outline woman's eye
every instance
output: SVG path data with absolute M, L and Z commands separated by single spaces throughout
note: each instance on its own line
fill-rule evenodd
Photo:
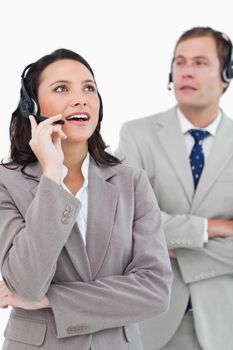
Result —
M 92 92 L 96 92 L 96 90 L 95 86 L 91 85 L 87 85 L 86 87 L 85 85 L 85 89 L 84 87 L 85 91 Z
M 63 85 L 62 86 L 58 86 L 53 90 L 56 92 L 61 93 L 65 91 L 67 91 L 67 87 Z

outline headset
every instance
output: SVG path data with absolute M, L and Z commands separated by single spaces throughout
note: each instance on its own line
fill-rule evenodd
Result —
M 214 34 L 221 37 L 222 38 L 227 42 L 230 48 L 229 58 L 225 68 L 223 70 L 221 76 L 223 81 L 229 84 L 233 78 L 233 46 L 231 41 L 229 37 L 224 33 L 218 31 L 214 31 Z M 174 61 L 174 57 L 171 64 L 171 66 L 170 71 L 168 79 L 168 83 L 167 86 L 168 90 L 171 90 L 171 86 L 170 85 L 173 81 L 172 73 L 172 69 Z
M 37 101 L 31 97 L 26 88 L 26 83 L 25 78 L 26 80 L 26 74 L 32 65 L 33 64 L 30 64 L 26 66 L 21 75 L 21 98 L 19 104 L 20 111 L 23 117 L 29 118 L 29 115 L 33 115 L 38 123 L 47 119 L 49 118 L 37 114 L 39 111 L 39 107 Z M 54 122 L 55 124 L 59 124 L 63 125 L 65 123 L 63 120 L 59 120 Z

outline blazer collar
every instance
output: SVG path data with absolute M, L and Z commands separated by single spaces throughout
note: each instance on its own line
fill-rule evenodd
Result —
M 189 159 L 187 155 L 184 138 L 180 127 L 178 119 L 176 115 L 176 109 L 174 108 L 163 114 L 162 114 L 160 118 L 155 121 L 161 127 L 158 133 L 158 137 L 166 155 L 168 160 L 173 168 L 188 200 L 191 205 L 192 201 L 194 190 L 192 174 L 190 167 Z
M 192 208 L 193 213 L 198 207 L 200 203 L 204 198 L 212 187 L 215 182 L 225 167 L 233 156 L 233 125 L 232 121 L 224 113 L 220 124 L 213 144 L 209 155 L 207 159 L 197 188 L 195 194 L 193 201 Z
M 158 136 L 163 147 L 166 155 L 177 176 L 189 202 L 191 205 L 191 211 L 195 213 L 200 203 L 205 197 L 233 155 L 233 125 L 232 120 L 223 113 L 221 122 L 218 129 L 212 148 L 205 165 L 197 188 L 194 193 L 194 190 L 192 174 L 183 136 L 176 114 L 176 108 L 174 108 L 163 114 L 154 122 L 161 127 L 158 133 Z
M 117 167 L 98 167 L 92 159 L 90 163 L 89 180 L 88 210 L 88 216 L 86 238 L 86 247 L 91 267 L 93 279 L 95 278 L 99 271 L 102 265 L 107 252 L 113 229 L 115 215 L 120 191 L 118 187 L 111 183 L 109 180 L 117 174 Z

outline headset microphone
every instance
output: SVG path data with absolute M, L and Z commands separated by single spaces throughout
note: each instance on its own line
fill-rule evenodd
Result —
M 23 117 L 29 118 L 29 115 L 33 115 L 38 123 L 47 119 L 49 118 L 37 114 L 39 110 L 38 103 L 31 97 L 27 91 L 25 81 L 25 77 L 26 71 L 30 68 L 32 64 L 28 64 L 30 65 L 26 66 L 21 76 L 21 99 L 19 105 L 21 113 Z M 63 120 L 59 120 L 54 122 L 54 124 L 58 124 L 63 125 L 65 122 Z
M 167 85 L 167 88 L 170 92 L 172 90 L 171 86 L 172 80 L 172 74 L 170 71 L 169 76 L 169 77 Z

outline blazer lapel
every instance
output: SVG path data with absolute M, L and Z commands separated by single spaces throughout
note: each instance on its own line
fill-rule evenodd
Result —
M 192 174 L 190 166 L 189 158 L 187 152 L 183 135 L 176 115 L 175 108 L 170 111 L 170 113 L 163 116 L 158 123 L 161 125 L 161 129 L 158 133 L 159 139 L 164 149 L 165 153 L 179 180 L 180 184 L 183 189 L 190 204 L 192 203 L 194 188 Z
M 111 237 L 117 205 L 120 189 L 107 181 L 116 174 L 116 170 L 111 167 L 98 167 L 95 165 L 93 160 L 91 160 L 90 165 L 89 185 L 88 210 L 88 217 L 86 239 L 86 247 L 91 267 L 93 279 L 94 279 L 100 269 L 106 254 Z
M 83 281 L 88 281 L 92 280 L 92 274 L 88 257 L 85 246 L 78 227 L 77 222 L 73 227 L 72 231 L 64 247 L 68 253 L 73 265 L 77 271 Z
M 229 159 L 233 156 L 233 125 L 231 120 L 224 115 L 218 130 L 210 153 L 208 157 L 205 165 L 194 196 L 192 208 L 192 212 L 194 212 L 218 178 L 220 174 L 228 163 Z

